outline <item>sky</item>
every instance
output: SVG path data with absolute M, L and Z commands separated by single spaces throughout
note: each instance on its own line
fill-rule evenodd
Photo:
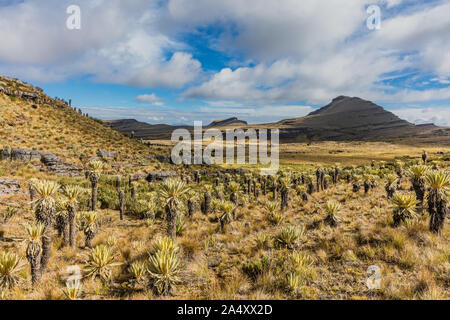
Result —
M 355 96 L 375 102 L 408 121 L 450 126 L 450 0 L 415 1 L 411 0 L 124 0 L 0 0 L 0 74 L 15 77 L 41 87 L 49 96 L 73 100 L 71 104 L 100 119 L 134 119 L 150 123 L 191 124 L 195 121 L 209 122 L 234 116 L 253 124 L 303 116 L 341 95 Z M 80 10 L 80 28 L 67 28 L 67 21 L 74 21 L 74 11 L 67 12 L 67 8 L 75 4 Z M 371 27 L 377 21 L 373 11 L 366 11 L 373 4 L 380 9 L 379 29 Z

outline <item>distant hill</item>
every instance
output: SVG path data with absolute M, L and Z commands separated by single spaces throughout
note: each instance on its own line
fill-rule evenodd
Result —
M 287 119 L 274 123 L 251 125 L 235 117 L 223 120 L 214 121 L 206 128 L 253 128 L 257 129 L 270 128 L 278 128 L 280 132 L 280 142 L 284 143 L 293 142 L 327 141 L 400 141 L 410 143 L 437 143 L 450 144 L 450 128 L 438 127 L 432 124 L 415 125 L 398 117 L 394 114 L 377 105 L 372 102 L 356 97 L 338 96 L 327 105 L 303 117 Z M 185 128 L 192 131 L 192 127 L 186 126 L 152 125 L 134 120 L 119 120 L 115 121 L 105 121 L 108 125 L 117 130 L 128 133 L 134 131 L 136 137 L 152 140 L 163 140 L 170 139 L 172 131 L 177 128 Z
M 105 120 L 104 123 L 109 126 L 115 130 L 131 135 L 134 134 L 134 137 L 139 138 L 150 140 L 166 140 L 171 138 L 171 134 L 173 130 L 180 128 L 185 128 L 191 131 L 192 127 L 186 126 L 173 126 L 165 124 L 156 124 L 154 125 L 143 122 L 140 122 L 134 119 L 124 119 L 120 120 Z
M 221 120 L 217 120 L 210 122 L 212 123 L 207 126 L 210 127 L 223 127 L 234 126 L 232 127 L 239 126 L 246 126 L 249 124 L 245 121 L 240 120 L 236 117 L 232 117 L 227 119 Z

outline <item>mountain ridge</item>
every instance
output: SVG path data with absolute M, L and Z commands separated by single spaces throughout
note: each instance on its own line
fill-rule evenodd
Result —
M 272 123 L 249 125 L 245 122 L 234 117 L 223 120 L 214 121 L 207 127 L 222 128 L 233 128 L 231 127 L 262 129 L 280 129 L 280 143 L 313 141 L 363 141 L 367 140 L 380 141 L 395 139 L 402 139 L 410 137 L 418 137 L 428 139 L 432 137 L 445 137 L 445 141 L 450 140 L 450 129 L 438 127 L 433 124 L 416 125 L 400 118 L 391 112 L 372 102 L 358 97 L 338 96 L 325 106 L 314 111 L 303 117 L 291 118 Z M 136 130 L 142 125 L 146 130 L 139 132 L 135 131 L 138 136 L 144 139 L 166 140 L 170 138 L 171 131 L 181 126 L 157 125 L 145 124 L 137 121 Z M 110 126 L 120 131 L 124 131 L 125 124 L 129 124 L 129 120 L 120 120 L 115 124 L 111 121 L 106 121 Z M 190 126 L 181 127 L 192 130 Z M 128 128 L 128 132 L 132 129 Z

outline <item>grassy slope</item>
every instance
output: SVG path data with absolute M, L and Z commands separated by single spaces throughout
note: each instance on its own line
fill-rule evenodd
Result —
M 34 110 L 31 104 L 18 99 L 12 98 L 0 93 L 0 129 L 1 147 L 8 146 L 12 148 L 35 148 L 42 151 L 49 151 L 75 163 L 80 156 L 91 157 L 96 155 L 97 149 L 101 148 L 106 151 L 116 152 L 125 159 L 142 159 L 144 155 L 150 154 L 151 150 L 146 146 L 117 132 L 91 118 L 80 115 L 71 108 L 59 106 L 55 108 L 47 105 L 41 105 Z

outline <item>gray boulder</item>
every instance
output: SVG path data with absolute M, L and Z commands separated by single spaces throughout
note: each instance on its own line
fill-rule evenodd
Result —
M 175 177 L 177 176 L 177 172 L 173 171 L 162 171 L 160 172 L 151 172 L 148 174 L 146 179 L 148 182 L 163 181 L 169 178 Z
M 3 196 L 15 194 L 19 192 L 21 188 L 19 183 L 17 180 L 1 179 L 0 180 L 0 196 Z
M 97 157 L 98 156 L 102 158 L 112 158 L 116 157 L 117 154 L 113 152 L 108 152 L 101 150 L 103 149 L 98 149 L 97 153 Z
M 40 152 L 36 150 L 26 149 L 13 149 L 11 152 L 11 159 L 13 160 L 26 161 L 30 161 L 36 159 L 41 159 L 41 152 Z

